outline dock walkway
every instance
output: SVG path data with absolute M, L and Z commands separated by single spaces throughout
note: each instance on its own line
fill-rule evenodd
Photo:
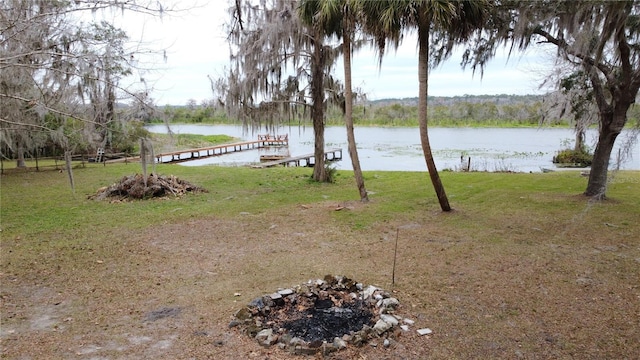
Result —
M 250 166 L 253 168 L 265 168 L 272 167 L 280 165 L 285 166 L 303 166 L 310 167 L 314 166 L 315 162 L 315 154 L 311 153 L 311 154 L 289 157 L 285 158 L 261 163 Z M 333 149 L 326 150 L 324 156 L 326 161 L 338 161 L 342 159 L 342 148 L 335 148 Z
M 217 156 L 229 153 L 259 148 L 263 148 L 269 146 L 288 146 L 288 134 L 284 135 L 258 135 L 258 140 L 254 140 L 199 148 L 182 150 L 157 154 L 155 156 L 157 163 L 173 163 L 193 160 L 213 156 Z

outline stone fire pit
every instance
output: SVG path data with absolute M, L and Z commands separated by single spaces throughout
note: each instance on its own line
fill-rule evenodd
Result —
M 346 277 L 327 275 L 324 279 L 312 280 L 292 288 L 280 289 L 276 292 L 256 298 L 238 311 L 229 326 L 243 328 L 249 336 L 254 337 L 263 347 L 275 345 L 296 354 L 314 354 L 318 352 L 325 354 L 345 348 L 350 344 L 357 346 L 363 345 L 374 339 L 383 339 L 383 346 L 389 346 L 391 338 L 396 337 L 401 330 L 406 331 L 413 321 L 394 314 L 400 304 L 398 300 L 385 291 L 374 286 L 365 286 Z

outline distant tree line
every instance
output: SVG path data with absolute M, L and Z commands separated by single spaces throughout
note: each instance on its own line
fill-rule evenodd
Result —
M 465 126 L 492 127 L 573 126 L 570 112 L 560 114 L 551 105 L 550 95 L 469 95 L 467 96 L 441 97 L 430 97 L 428 115 L 430 124 L 434 126 L 450 127 Z M 404 98 L 402 99 L 383 99 L 354 104 L 353 115 L 355 125 L 366 126 L 418 126 L 418 98 Z M 162 116 L 151 119 L 152 123 L 167 120 L 171 123 L 189 123 L 232 124 L 240 121 L 228 117 L 225 111 L 212 101 L 206 101 L 200 104 L 190 101 L 187 105 L 181 106 L 166 105 L 161 112 Z M 343 126 L 344 122 L 341 108 L 337 106 L 329 106 L 326 113 L 326 124 Z M 640 121 L 640 107 L 634 105 L 629 112 L 629 121 L 632 126 Z M 309 125 L 311 120 L 304 118 L 296 118 L 291 121 L 281 121 L 285 124 Z
M 529 97 L 523 100 L 518 97 L 503 97 L 496 99 L 481 97 L 438 97 L 430 98 L 430 105 L 427 111 L 429 124 L 437 126 L 536 126 L 542 122 L 544 109 L 543 96 Z M 413 101 L 405 99 L 399 102 L 382 101 L 360 106 L 355 120 L 357 124 L 366 125 L 414 126 L 418 124 L 418 110 L 417 99 Z M 551 125 L 563 124 L 563 119 L 552 119 Z

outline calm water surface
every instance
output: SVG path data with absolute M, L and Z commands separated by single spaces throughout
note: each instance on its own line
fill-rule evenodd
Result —
M 498 128 L 431 128 L 429 132 L 432 149 L 438 170 L 460 168 L 462 156 L 465 164 L 471 157 L 471 166 L 473 170 L 488 171 L 498 171 L 539 172 L 544 168 L 555 168 L 552 158 L 557 151 L 573 143 L 573 131 L 569 129 L 527 128 L 510 129 Z M 361 166 L 364 171 L 377 170 L 402 171 L 427 171 L 420 143 L 418 128 L 402 128 L 364 127 L 355 129 L 355 134 Z M 241 126 L 225 125 L 175 125 L 170 128 L 174 133 L 211 135 L 224 134 L 244 140 L 257 140 L 257 134 L 289 134 L 289 146 L 288 151 L 291 156 L 313 153 L 313 131 L 311 127 L 281 127 L 273 131 L 245 131 Z M 187 166 L 195 166 L 211 164 L 238 166 L 259 162 L 260 155 L 287 151 L 283 149 L 257 149 L 180 163 Z M 618 149 L 625 148 L 627 141 L 634 143 L 627 156 L 620 152 L 623 157 L 619 164 L 620 169 L 640 170 L 640 148 L 637 137 L 627 130 L 618 137 L 612 156 L 612 168 L 618 166 Z M 335 163 L 337 169 L 352 170 L 347 148 L 346 131 L 342 126 L 326 127 L 325 138 L 325 148 L 343 148 L 343 160 Z M 587 143 L 594 149 L 597 138 L 597 131 L 593 130 L 587 134 Z M 151 132 L 166 133 L 168 129 L 163 125 L 153 125 L 148 127 Z

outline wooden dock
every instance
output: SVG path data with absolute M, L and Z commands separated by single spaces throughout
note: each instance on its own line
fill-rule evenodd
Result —
M 225 144 L 207 147 L 155 154 L 156 163 L 173 163 L 194 160 L 207 157 L 223 155 L 229 153 L 266 147 L 271 146 L 288 146 L 288 134 L 286 135 L 258 135 L 258 139 L 254 140 L 235 143 Z
M 300 166 L 313 167 L 315 163 L 315 156 L 313 153 L 304 155 L 289 157 L 285 158 L 261 163 L 250 166 L 253 168 L 263 168 L 272 167 L 280 165 L 285 166 Z M 326 150 L 324 156 L 325 160 L 330 162 L 334 161 L 338 161 L 342 159 L 342 150 L 343 149 L 339 148 L 332 149 Z

